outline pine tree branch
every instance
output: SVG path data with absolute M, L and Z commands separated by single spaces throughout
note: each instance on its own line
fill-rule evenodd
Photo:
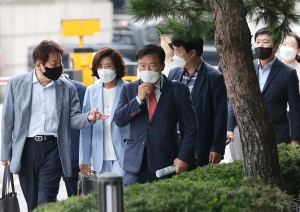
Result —
M 212 41 L 214 37 L 214 24 L 210 6 L 208 0 L 138 0 L 127 0 L 125 6 L 127 13 L 133 16 L 133 21 L 139 21 L 143 20 L 146 22 L 157 19 L 163 18 L 166 22 L 158 27 L 158 33 L 169 34 L 186 40 L 191 40 L 198 39 L 200 36 Z M 273 39 L 276 44 L 280 43 L 285 36 L 291 34 L 292 32 L 290 27 L 299 23 L 300 23 L 300 16 L 295 13 L 295 7 L 297 2 L 300 2 L 300 0 L 244 0 L 245 6 L 249 20 L 256 25 L 261 23 L 268 27 L 273 34 Z

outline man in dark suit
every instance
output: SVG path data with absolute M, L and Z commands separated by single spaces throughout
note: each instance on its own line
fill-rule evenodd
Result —
M 140 183 L 151 182 L 157 179 L 155 175 L 155 171 L 171 165 L 175 164 L 177 173 L 182 172 L 187 170 L 189 165 L 193 163 L 194 147 L 197 135 L 197 126 L 194 109 L 188 95 L 189 93 L 188 89 L 185 85 L 171 81 L 161 74 L 164 69 L 165 54 L 163 49 L 156 45 L 150 44 L 145 46 L 137 52 L 136 57 L 138 64 L 141 79 L 125 85 L 122 90 L 117 108 L 114 114 L 114 121 L 120 128 L 130 123 L 130 132 L 131 140 L 127 140 L 123 167 L 126 172 L 124 186 Z M 182 139 L 180 147 L 177 131 L 177 125 L 178 121 L 180 125 Z
M 196 152 L 198 165 L 202 166 L 206 165 L 210 162 L 214 164 L 219 163 L 221 160 L 225 150 L 227 117 L 227 98 L 226 89 L 223 76 L 219 71 L 203 61 L 202 57 L 203 51 L 203 39 L 191 42 L 187 42 L 173 37 L 172 42 L 174 47 L 175 55 L 174 60 L 177 67 L 171 70 L 169 75 L 169 79 L 178 81 L 183 83 L 189 87 L 190 93 L 189 95 L 195 108 L 198 124 L 198 135 L 196 145 Z
M 69 138 L 71 142 L 71 158 L 72 172 L 72 176 L 70 177 L 66 177 L 62 172 L 62 176 L 63 178 L 65 183 L 68 196 L 76 196 L 77 194 L 77 187 L 79 168 L 79 144 L 80 130 L 74 129 L 70 127 L 69 128 Z M 75 87 L 77 91 L 78 98 L 80 102 L 80 107 L 82 111 L 82 107 L 85 93 L 87 87 L 83 84 L 74 80 L 67 78 L 63 73 L 61 77 L 66 79 L 70 81 Z
M 278 60 L 275 56 L 276 51 L 278 50 L 278 46 L 273 43 L 270 32 L 266 28 L 262 28 L 255 33 L 255 52 L 258 59 L 254 60 L 254 64 L 259 83 L 260 89 L 263 95 L 264 100 L 267 106 L 274 128 L 277 144 L 284 142 L 293 144 L 300 144 L 300 104 L 299 85 L 299 81 L 295 70 Z M 237 124 L 231 104 L 228 109 L 229 116 L 228 117 L 228 129 L 227 136 L 233 138 L 233 130 Z M 290 111 L 290 116 L 287 115 L 287 104 L 289 105 Z M 289 123 L 289 117 L 290 119 L 290 126 Z

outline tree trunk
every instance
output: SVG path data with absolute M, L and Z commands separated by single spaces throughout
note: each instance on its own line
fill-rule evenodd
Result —
M 265 184 L 271 184 L 282 188 L 279 165 L 276 140 L 271 120 L 266 106 L 259 88 L 258 82 L 253 63 L 253 59 L 251 49 L 251 36 L 246 19 L 246 11 L 244 5 L 243 0 L 209 0 L 212 10 L 216 29 L 215 34 L 215 43 L 220 59 L 227 89 L 229 99 L 233 107 L 239 128 L 240 132 L 243 149 L 244 163 L 244 174 L 248 177 L 252 176 L 261 178 Z

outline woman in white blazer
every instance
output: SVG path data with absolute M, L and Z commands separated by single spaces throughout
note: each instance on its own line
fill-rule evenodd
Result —
M 105 47 L 98 50 L 93 59 L 92 66 L 92 75 L 101 80 L 97 83 L 88 87 L 86 91 L 82 110 L 83 112 L 90 111 L 91 108 L 98 108 L 98 110 L 110 116 L 107 120 L 96 122 L 93 126 L 81 131 L 80 138 L 79 161 L 80 172 L 85 176 L 87 176 L 86 172 L 89 170 L 91 160 L 93 169 L 99 173 L 112 172 L 124 176 L 123 166 L 123 162 L 125 145 L 124 140 L 129 138 L 129 125 L 121 128 L 114 123 L 113 117 L 119 98 L 122 88 L 127 82 L 122 80 L 126 73 L 127 69 L 119 51 L 106 47 Z

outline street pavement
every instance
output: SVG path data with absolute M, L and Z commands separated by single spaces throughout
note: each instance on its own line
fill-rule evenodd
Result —
M 18 177 L 18 175 L 13 175 L 14 177 L 15 190 L 17 193 L 17 195 L 20 207 L 20 212 L 27 212 L 27 205 L 24 197 L 22 192 Z M 61 179 L 60 184 L 59 192 L 57 198 L 59 200 L 63 200 L 68 198 L 65 186 L 63 179 Z M 2 183 L 4 168 L 1 164 L 0 169 L 0 188 L 1 190 L 0 195 L 2 195 Z M 0 104 L 0 117 L 2 117 L 2 104 Z M 0 121 L 0 129 L 1 127 L 1 122 L 3 121 Z M 0 141 L 1 141 L 1 137 L 0 136 Z M 0 148 L 1 146 L 1 142 L 0 143 Z

